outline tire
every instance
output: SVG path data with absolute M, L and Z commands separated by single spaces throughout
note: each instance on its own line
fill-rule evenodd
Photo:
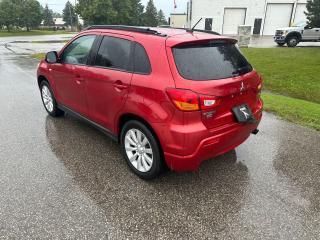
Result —
M 299 42 L 299 41 L 298 37 L 294 36 L 290 36 L 287 40 L 286 42 L 288 47 L 296 47 Z
M 280 45 L 281 47 L 285 45 L 285 43 L 277 43 L 279 47 Z
M 64 115 L 64 112 L 58 108 L 58 106 L 52 90 L 49 83 L 46 81 L 42 81 L 40 84 L 40 92 L 42 101 L 45 109 L 50 116 L 54 117 L 58 117 Z
M 164 162 L 162 158 L 162 151 L 157 140 L 156 136 L 144 124 L 138 121 L 134 120 L 130 120 L 123 126 L 120 137 L 121 145 L 122 150 L 127 163 L 131 170 L 139 177 L 146 180 L 150 180 L 158 177 L 164 168 Z

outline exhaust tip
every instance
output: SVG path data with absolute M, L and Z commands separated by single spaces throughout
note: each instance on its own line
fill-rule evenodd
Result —
M 256 129 L 252 131 L 252 134 L 257 135 L 259 133 L 259 129 Z

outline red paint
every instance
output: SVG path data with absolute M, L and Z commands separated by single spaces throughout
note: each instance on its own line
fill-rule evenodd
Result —
M 116 135 L 120 133 L 119 122 L 122 116 L 128 114 L 138 116 L 143 119 L 152 127 L 158 138 L 164 153 L 166 163 L 172 169 L 178 171 L 194 170 L 198 168 L 202 161 L 224 153 L 235 148 L 246 140 L 253 130 L 257 128 L 262 116 L 262 102 L 260 98 L 261 79 L 255 70 L 239 77 L 207 81 L 194 81 L 183 79 L 176 68 L 171 48 L 176 45 L 194 42 L 229 38 L 203 33 L 187 33 L 183 30 L 165 29 L 157 29 L 170 37 L 165 37 L 115 30 L 88 31 L 82 32 L 79 36 L 90 34 L 104 35 L 122 38 L 138 42 L 145 47 L 151 63 L 152 71 L 150 75 L 143 75 L 127 72 L 89 66 L 78 66 L 63 64 L 49 64 L 44 61 L 39 64 L 38 76 L 44 76 L 50 83 L 58 102 L 85 116 L 109 130 Z M 254 124 L 240 124 L 236 122 L 230 109 L 244 103 L 248 103 L 258 122 Z M 197 110 L 185 111 L 180 109 L 175 105 L 174 100 L 183 101 L 198 105 Z M 210 106 L 204 106 L 204 100 L 214 100 L 214 104 Z M 242 81 L 245 87 L 245 91 L 240 92 Z

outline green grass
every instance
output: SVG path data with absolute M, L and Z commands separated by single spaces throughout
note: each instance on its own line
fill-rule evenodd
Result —
M 29 31 L 11 31 L 9 32 L 5 30 L 0 30 L 0 37 L 4 37 L 21 36 L 26 36 L 43 35 L 48 35 L 65 34 L 69 34 L 73 32 L 70 32 L 62 30 L 52 31 L 38 30 L 34 30 L 27 32 Z
M 34 53 L 36 54 L 31 54 L 31 57 L 36 59 L 40 60 L 44 59 L 46 54 L 44 53 Z
M 264 101 L 266 111 L 273 112 L 280 116 L 282 118 L 287 120 L 291 122 L 300 124 L 304 126 L 313 128 L 320 131 L 320 104 L 315 103 L 289 97 L 267 93 L 262 93 L 262 97 Z
M 313 102 L 320 103 L 320 48 L 245 48 L 241 50 L 249 60 L 252 65 L 264 76 L 264 89 L 280 94 Z

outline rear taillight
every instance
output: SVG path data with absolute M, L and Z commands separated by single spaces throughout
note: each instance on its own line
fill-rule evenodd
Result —
M 167 92 L 169 96 L 174 104 L 179 110 L 186 111 L 196 111 L 200 109 L 199 106 L 199 99 L 197 94 L 189 90 L 179 89 L 167 89 Z
M 203 95 L 199 95 L 196 93 L 192 91 L 183 89 L 167 89 L 167 92 L 172 101 L 176 107 L 180 110 L 185 111 L 189 111 L 206 110 L 215 108 L 219 103 L 220 101 L 216 97 Z

